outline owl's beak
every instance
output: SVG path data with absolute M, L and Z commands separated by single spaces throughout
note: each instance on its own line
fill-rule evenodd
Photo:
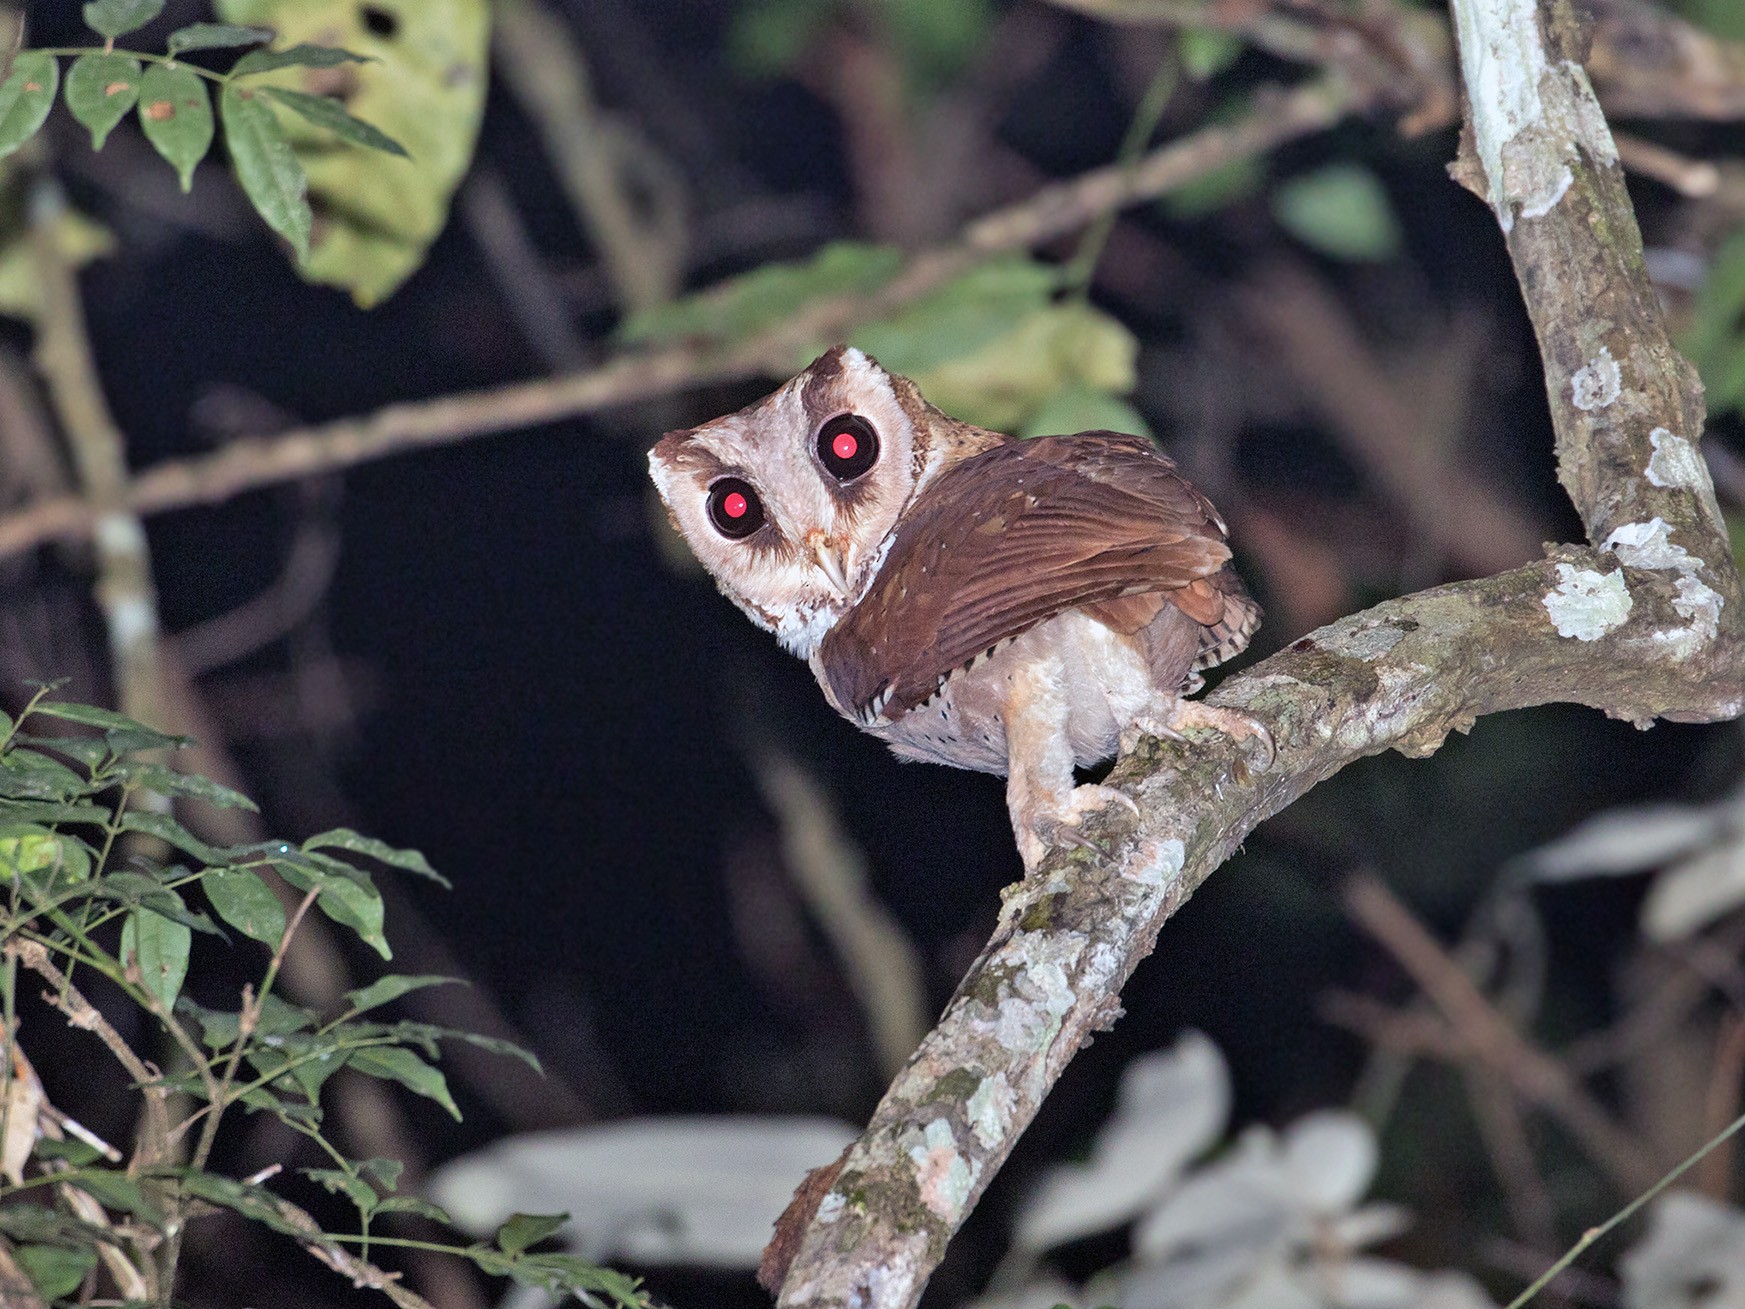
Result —
M 846 566 L 845 552 L 841 547 L 826 541 L 816 541 L 813 546 L 815 562 L 834 590 L 846 601 L 851 598 Z

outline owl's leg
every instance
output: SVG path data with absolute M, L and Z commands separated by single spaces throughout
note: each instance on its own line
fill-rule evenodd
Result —
M 1074 784 L 1074 751 L 1067 731 L 1069 707 L 1064 685 L 1064 671 L 1058 659 L 1039 658 L 1014 666 L 1002 711 L 1008 750 L 1007 800 L 1018 848 L 1027 873 L 1035 870 L 1050 847 L 1061 844 L 1090 845 L 1079 829 L 1084 816 L 1118 803 L 1137 813 L 1133 800 L 1113 787 Z

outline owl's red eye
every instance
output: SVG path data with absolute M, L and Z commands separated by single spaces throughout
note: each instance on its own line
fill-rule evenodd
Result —
M 831 419 L 822 426 L 817 437 L 817 452 L 819 460 L 830 473 L 840 481 L 849 482 L 863 475 L 875 464 L 879 451 L 879 443 L 876 431 L 868 421 L 858 415 L 846 414 Z
M 750 484 L 742 479 L 727 476 L 715 482 L 708 489 L 707 512 L 712 524 L 722 535 L 735 540 L 746 538 L 758 530 L 766 520 L 761 500 Z

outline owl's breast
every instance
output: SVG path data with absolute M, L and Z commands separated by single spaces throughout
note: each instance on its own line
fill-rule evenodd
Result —
M 899 757 L 1005 775 L 1008 768 L 1006 720 L 1019 688 L 1025 681 L 1020 671 L 1038 671 L 1058 684 L 1067 707 L 1065 730 L 1077 767 L 1087 767 L 1112 757 L 1132 710 L 1155 694 L 1159 683 L 1138 642 L 1107 627 L 1081 610 L 1070 610 L 1002 644 L 993 653 L 948 677 L 935 695 L 895 719 L 861 723 L 868 732 L 886 742 Z M 829 695 L 827 678 L 819 678 Z

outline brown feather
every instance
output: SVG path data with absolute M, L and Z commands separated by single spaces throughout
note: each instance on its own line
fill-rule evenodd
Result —
M 1205 580 L 1228 571 L 1223 523 L 1210 504 L 1144 439 L 1111 432 L 1001 443 L 944 471 L 912 506 L 868 592 L 825 638 L 817 654 L 833 697 L 851 716 L 895 718 L 931 696 L 943 678 L 1001 642 L 1071 608 L 1103 604 L 1119 631 L 1145 613 L 1127 598 L 1161 596 L 1204 624 L 1220 623 L 1239 591 Z

